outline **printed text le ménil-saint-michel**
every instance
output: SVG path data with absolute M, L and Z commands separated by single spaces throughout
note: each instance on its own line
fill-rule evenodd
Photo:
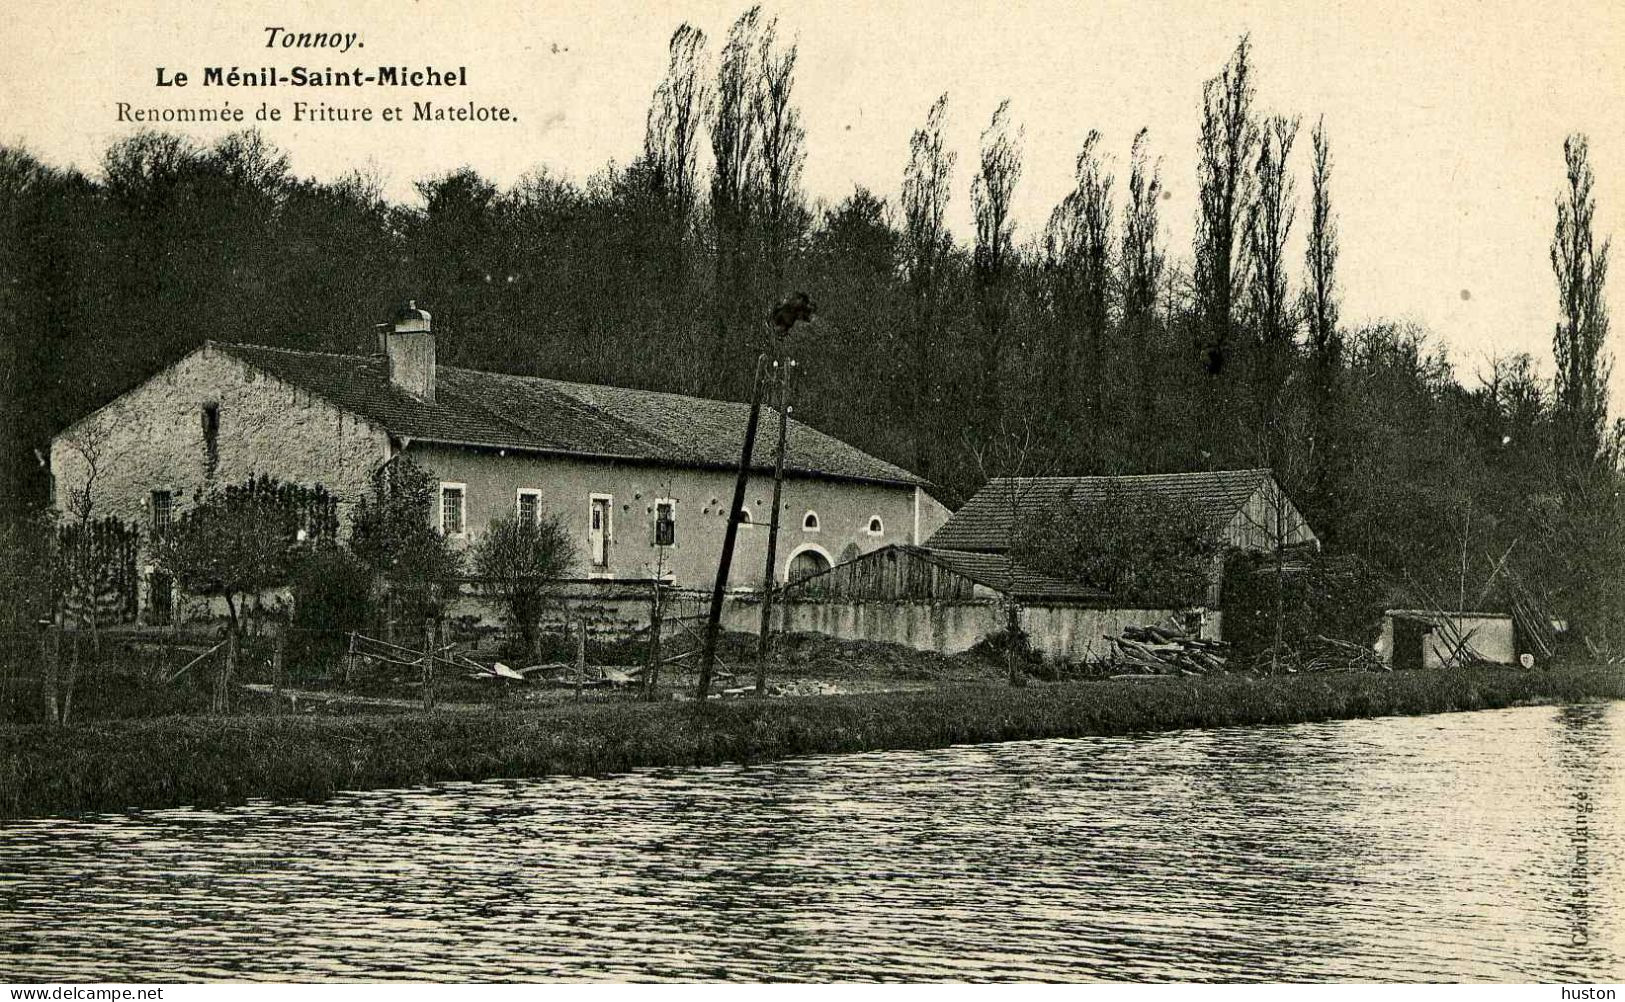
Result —
M 116 102 L 118 121 L 136 123 L 171 122 L 247 122 L 250 116 L 261 122 L 289 121 L 297 123 L 384 122 L 516 122 L 512 109 L 501 105 L 483 105 L 473 101 L 410 100 L 409 106 L 347 103 L 336 100 L 294 100 L 288 108 L 262 101 L 257 111 L 226 100 L 201 105 L 146 107 L 123 101 Z M 347 66 L 215 65 L 196 70 L 155 66 L 155 87 L 163 89 L 197 87 L 235 89 L 316 88 L 358 90 L 368 88 L 467 88 L 470 79 L 467 66 L 387 65 L 363 66 L 359 62 Z M 264 27 L 266 49 L 331 50 L 343 55 L 366 47 L 359 31 L 296 31 L 279 25 Z

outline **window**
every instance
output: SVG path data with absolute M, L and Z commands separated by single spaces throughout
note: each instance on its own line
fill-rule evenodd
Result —
M 803 521 L 803 527 L 804 531 L 819 531 L 820 526 L 818 516 L 815 511 L 808 511 L 805 515 Z
M 209 402 L 202 405 L 201 418 L 204 441 L 206 475 L 212 478 L 216 471 L 218 462 L 219 403 Z
M 465 515 L 466 485 L 459 483 L 441 483 L 440 529 L 444 535 L 460 535 L 464 533 L 466 524 Z
M 611 514 L 613 502 L 612 495 L 590 495 L 589 528 L 589 552 L 593 567 L 602 569 L 609 566 L 609 547 L 611 539 Z
M 156 490 L 151 492 L 152 526 L 154 534 L 160 534 L 169 528 L 173 519 L 173 505 L 174 497 L 171 491 L 164 490 Z
M 540 516 L 539 506 L 540 498 L 540 490 L 522 488 L 517 491 L 516 506 L 516 513 L 518 520 L 521 524 L 535 525 L 539 520 Z
M 657 499 L 655 503 L 655 546 L 670 546 L 675 545 L 675 502 L 670 499 Z
M 869 521 L 868 526 L 866 531 L 869 535 L 878 536 L 883 534 L 884 531 L 882 519 L 878 516 L 873 516 Z

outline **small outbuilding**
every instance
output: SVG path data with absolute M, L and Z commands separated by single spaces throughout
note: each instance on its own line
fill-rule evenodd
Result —
M 1440 668 L 1448 665 L 1477 662 L 1511 664 L 1517 661 L 1516 631 L 1512 614 L 1476 611 L 1451 612 L 1414 609 L 1392 609 L 1385 612 L 1381 633 L 1377 642 L 1377 653 L 1383 661 L 1398 669 Z

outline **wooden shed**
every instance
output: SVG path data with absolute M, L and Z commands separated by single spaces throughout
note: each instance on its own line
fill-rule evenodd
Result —
M 984 638 L 1003 629 L 1011 602 L 1017 606 L 1019 623 L 1037 649 L 1056 660 L 1085 661 L 1106 655 L 1104 635 L 1116 635 L 1129 626 L 1169 624 L 1201 631 L 1204 610 L 1127 607 L 1102 591 L 1033 571 L 1002 554 L 939 550 L 898 544 L 868 553 L 785 587 L 781 604 L 785 630 L 895 643 L 950 654 L 967 650 Z

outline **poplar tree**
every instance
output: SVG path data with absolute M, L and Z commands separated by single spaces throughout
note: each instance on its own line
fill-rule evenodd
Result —
M 1022 172 L 1021 145 L 1022 130 L 1011 123 L 1008 98 L 997 107 L 983 135 L 978 168 L 972 184 L 972 200 L 976 232 L 972 263 L 972 276 L 979 341 L 982 418 L 994 423 L 1000 411 L 999 378 L 1005 355 L 1010 307 L 1010 285 L 1017 265 L 1013 239 L 1012 198 Z
M 936 439 L 932 432 L 931 405 L 942 378 L 937 370 L 938 313 L 946 263 L 952 251 L 952 241 L 945 221 L 956 154 L 947 148 L 942 131 L 946 123 L 948 94 L 944 93 L 932 104 L 923 127 L 914 131 L 910 139 L 910 153 L 902 184 L 901 201 L 903 210 L 902 269 L 913 310 L 908 352 L 911 362 L 905 377 L 915 469 L 923 475 L 930 475 L 931 445 Z
M 1559 291 L 1561 318 L 1554 331 L 1553 350 L 1556 363 L 1556 412 L 1559 440 L 1571 470 L 1584 470 L 1596 462 L 1603 449 L 1611 359 L 1605 348 L 1610 323 L 1604 294 L 1611 240 L 1596 241 L 1593 230 L 1595 212 L 1594 179 L 1586 136 L 1576 133 L 1565 140 L 1566 185 L 1556 201 L 1556 225 L 1549 255 Z
M 1247 272 L 1241 259 L 1245 253 L 1244 228 L 1255 184 L 1252 170 L 1261 130 L 1252 110 L 1255 97 L 1249 38 L 1243 35 L 1222 72 L 1204 84 L 1198 150 L 1198 183 L 1199 205 L 1193 252 L 1193 275 L 1202 362 L 1209 375 L 1220 375 L 1228 359 L 1236 323 L 1236 307 Z
M 1156 415 L 1160 354 L 1156 309 L 1165 263 L 1165 249 L 1159 245 L 1159 201 L 1162 196 L 1161 162 L 1151 160 L 1147 149 L 1148 129 L 1141 129 L 1132 143 L 1119 259 L 1123 333 L 1136 358 L 1137 409 L 1142 432 L 1149 434 Z

